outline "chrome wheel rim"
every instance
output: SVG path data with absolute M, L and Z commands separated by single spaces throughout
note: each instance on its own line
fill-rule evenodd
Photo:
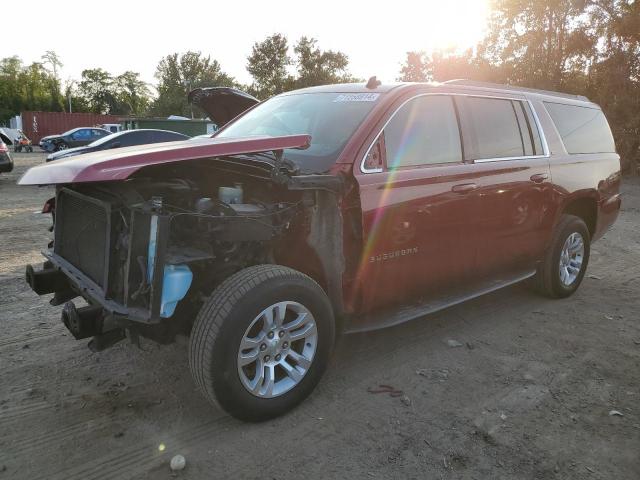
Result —
M 306 307 L 299 303 L 291 301 L 282 301 L 265 308 L 252 322 L 243 335 L 238 352 L 237 361 L 238 374 L 244 388 L 254 396 L 262 398 L 272 398 L 284 394 L 299 384 L 311 367 L 317 346 L 317 327 L 314 317 Z
M 565 286 L 571 286 L 576 280 L 581 271 L 584 258 L 584 240 L 581 234 L 577 232 L 573 232 L 566 240 L 562 249 L 560 257 L 559 274 L 561 283 Z
M 59 152 L 61 150 L 66 150 L 68 148 L 66 144 L 60 144 L 58 147 Z

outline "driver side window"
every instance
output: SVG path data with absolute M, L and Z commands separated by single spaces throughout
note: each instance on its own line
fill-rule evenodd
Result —
M 460 134 L 456 112 L 453 100 L 450 96 L 442 95 L 428 95 L 414 98 L 409 101 L 396 112 L 384 129 L 384 141 L 386 148 L 387 169 L 392 169 L 425 165 L 462 162 L 462 151 Z

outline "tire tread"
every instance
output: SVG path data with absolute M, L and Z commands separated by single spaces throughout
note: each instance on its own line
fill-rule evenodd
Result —
M 253 288 L 277 278 L 288 277 L 297 277 L 318 284 L 306 275 L 293 269 L 279 265 L 267 264 L 262 264 L 243 269 L 223 281 L 213 292 L 206 301 L 197 316 L 192 330 L 189 351 L 189 362 L 192 375 L 197 386 L 207 399 L 215 405 L 220 406 L 215 396 L 211 372 L 213 347 L 219 335 L 223 323 L 230 314 L 234 306 L 246 296 Z

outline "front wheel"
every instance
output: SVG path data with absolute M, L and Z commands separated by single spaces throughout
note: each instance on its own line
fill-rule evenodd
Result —
M 244 269 L 225 280 L 211 295 L 198 314 L 191 334 L 189 354 L 191 372 L 196 383 L 209 401 L 219 405 L 232 415 L 242 420 L 257 421 L 269 419 L 287 412 L 307 397 L 318 383 L 328 363 L 335 336 L 334 318 L 330 302 L 321 287 L 309 277 L 290 268 L 274 265 L 259 265 Z
M 584 221 L 576 216 L 563 214 L 556 227 L 552 241 L 543 261 L 540 265 L 534 279 L 537 289 L 545 295 L 554 298 L 563 298 L 572 295 L 578 288 L 584 277 L 590 256 L 590 233 Z
M 68 149 L 69 148 L 67 144 L 64 142 L 60 142 L 62 143 L 57 144 L 55 148 L 55 151 L 59 151 Z

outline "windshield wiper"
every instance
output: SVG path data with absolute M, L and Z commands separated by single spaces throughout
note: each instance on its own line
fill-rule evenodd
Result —
M 251 152 L 235 155 L 231 155 L 239 157 L 243 156 L 258 157 L 267 160 L 272 167 L 272 177 L 275 179 L 281 176 L 281 169 L 285 168 L 288 173 L 293 174 L 297 174 L 299 171 L 299 167 L 288 158 L 284 157 L 283 150 L 279 149 L 268 152 Z

